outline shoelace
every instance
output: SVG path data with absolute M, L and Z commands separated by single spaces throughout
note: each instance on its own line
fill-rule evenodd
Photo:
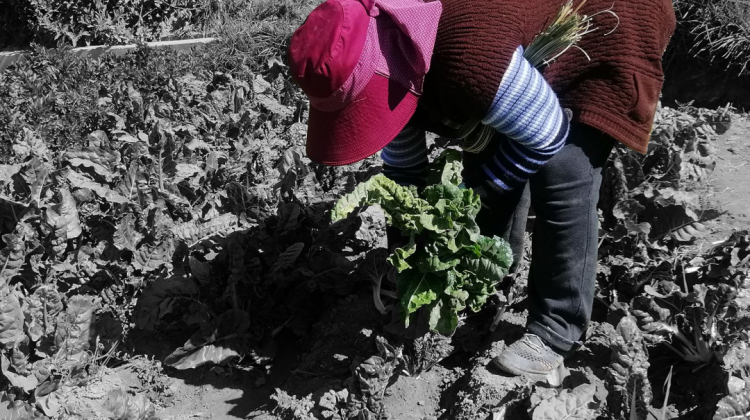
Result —
M 528 335 L 523 337 L 523 342 L 529 347 L 536 351 L 538 354 L 542 354 L 542 353 L 545 349 L 544 344 L 539 344 L 535 343 L 531 340 L 532 337 L 536 337 L 539 342 L 541 343 L 541 339 L 538 336 L 530 334 Z

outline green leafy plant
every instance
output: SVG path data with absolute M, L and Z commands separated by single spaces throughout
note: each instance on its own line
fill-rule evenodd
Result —
M 378 205 L 383 209 L 388 224 L 399 229 L 409 241 L 406 246 L 396 249 L 387 261 L 397 269 L 398 292 L 404 321 L 407 326 L 421 307 L 428 313 L 430 330 L 449 335 L 457 328 L 459 313 L 467 307 L 477 313 L 493 292 L 493 288 L 506 274 L 512 262 L 512 253 L 507 243 L 499 238 L 481 236 L 475 218 L 481 207 L 480 199 L 473 191 L 460 188 L 462 166 L 459 153 L 448 149 L 434 162 L 427 187 L 420 191 L 415 187 L 403 187 L 381 174 L 357 186 L 355 191 L 339 199 L 331 213 L 332 220 L 341 220 L 361 205 Z

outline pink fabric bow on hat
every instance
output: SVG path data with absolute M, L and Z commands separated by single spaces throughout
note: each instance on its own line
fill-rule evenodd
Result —
M 308 127 L 307 150 L 308 157 L 315 162 L 327 165 L 346 165 L 363 159 L 379 151 L 401 131 L 415 111 L 422 90 L 424 78 L 429 69 L 442 7 L 440 1 L 404 0 L 328 0 L 315 9 L 293 35 L 289 50 L 289 60 L 293 78 L 309 98 L 311 106 Z

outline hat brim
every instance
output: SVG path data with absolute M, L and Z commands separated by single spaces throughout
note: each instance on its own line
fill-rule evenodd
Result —
M 306 147 L 307 155 L 313 162 L 329 166 L 338 166 L 347 165 L 364 159 L 374 154 L 391 142 L 406 125 L 417 108 L 418 98 L 414 93 L 383 76 L 375 74 L 365 88 L 351 104 L 336 112 L 324 112 L 311 106 L 309 114 L 307 143 Z

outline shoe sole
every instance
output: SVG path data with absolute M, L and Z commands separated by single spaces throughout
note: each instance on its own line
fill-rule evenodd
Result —
M 546 382 L 554 387 L 559 387 L 562 383 L 559 368 L 554 369 L 548 373 L 532 373 L 523 371 L 504 365 L 499 359 L 499 357 L 494 357 L 491 362 L 491 365 L 502 371 L 513 375 L 526 377 L 538 382 L 538 381 L 542 381 Z
M 503 364 L 498 355 L 492 359 L 492 364 L 497 368 L 507 373 L 519 376 L 525 375 L 528 376 L 537 376 L 546 377 L 550 373 L 554 372 L 555 369 L 547 373 L 541 372 L 532 372 L 519 370 Z

